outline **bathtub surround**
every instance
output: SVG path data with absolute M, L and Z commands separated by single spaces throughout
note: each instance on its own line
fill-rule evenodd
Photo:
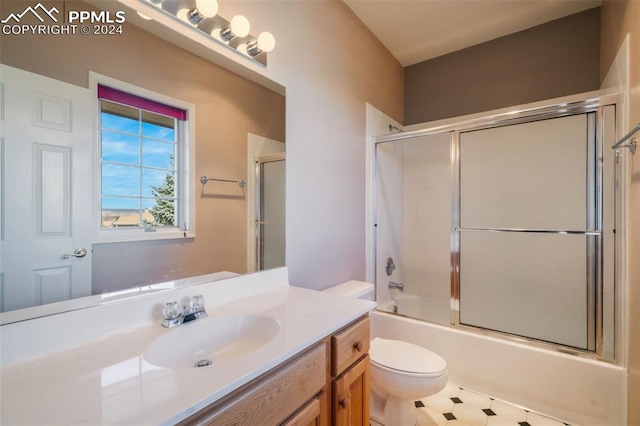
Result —
M 465 167 L 464 160 L 460 166 L 459 158 L 472 159 L 472 166 L 477 167 L 483 156 L 495 151 L 503 155 L 505 150 L 493 146 L 485 147 L 484 152 L 473 152 L 471 158 L 462 156 L 457 148 L 458 132 L 449 134 L 449 141 L 443 140 L 443 166 L 446 170 L 439 179 L 434 167 L 429 163 L 432 176 L 419 170 L 418 174 L 404 177 L 402 168 L 404 147 L 387 146 L 399 143 L 408 145 L 415 141 L 420 141 L 425 144 L 434 144 L 442 133 L 460 129 L 460 139 L 466 134 L 478 135 L 484 125 L 481 114 L 423 124 L 424 133 L 411 134 L 406 131 L 400 136 L 385 136 L 378 139 L 377 149 L 385 155 L 377 157 L 379 186 L 377 200 L 377 235 L 385 240 L 383 246 L 377 245 L 376 263 L 378 270 L 377 283 L 379 308 L 393 311 L 393 306 L 386 306 L 382 303 L 390 290 L 386 289 L 388 279 L 405 282 L 405 292 L 401 293 L 391 290 L 390 298 L 394 299 L 400 315 L 414 315 L 419 318 L 433 320 L 433 313 L 442 312 L 437 319 L 444 327 L 413 321 L 397 316 L 385 316 L 385 335 L 378 334 L 376 328 L 377 314 L 373 323 L 373 336 L 407 341 L 421 345 L 441 355 L 450 366 L 451 380 L 482 392 L 496 396 L 577 424 L 604 425 L 625 423 L 625 408 L 624 393 L 625 381 L 624 368 L 592 359 L 588 360 L 516 341 L 493 337 L 486 333 L 472 333 L 447 326 L 452 322 L 456 324 L 470 324 L 464 317 L 470 307 L 484 296 L 460 298 L 455 285 L 451 288 L 451 281 L 456 276 L 450 277 L 445 273 L 438 275 L 436 261 L 440 258 L 426 252 L 426 248 L 438 243 L 435 237 L 420 239 L 421 231 L 435 214 L 423 208 L 419 211 L 416 198 L 431 200 L 423 202 L 428 206 L 443 204 L 450 209 L 451 204 L 446 202 L 446 198 L 465 202 L 468 209 L 470 204 L 475 216 L 464 216 L 465 211 L 456 204 L 448 218 L 446 214 L 440 223 L 442 229 L 449 230 L 453 227 L 469 227 L 469 233 L 479 226 L 518 229 L 523 227 L 521 223 L 478 224 L 472 221 L 484 211 L 481 205 L 469 203 L 474 201 L 472 195 L 484 194 L 485 200 L 496 193 L 485 193 L 482 187 L 464 191 L 459 199 L 450 195 L 439 198 L 437 188 L 439 183 L 446 189 L 452 187 L 450 176 L 463 177 L 467 176 L 454 166 L 454 173 L 448 168 L 457 162 L 457 167 Z M 585 94 L 485 113 L 485 117 L 492 117 L 493 129 L 503 113 L 513 119 L 518 111 L 533 111 L 546 105 L 549 114 L 556 104 L 572 105 L 580 100 L 602 98 L 602 105 L 620 103 L 621 97 L 604 93 L 593 92 Z M 604 139 L 605 188 L 614 188 L 606 171 L 612 169 L 610 161 L 614 153 L 608 146 L 615 141 L 614 128 L 610 119 L 602 122 Z M 524 220 L 528 228 L 540 229 L 549 228 L 548 224 L 534 221 L 550 218 L 540 215 L 534 218 L 511 214 L 504 218 L 492 213 L 486 215 L 489 219 L 497 217 L 501 220 Z M 441 240 L 441 245 L 449 256 L 443 256 L 439 263 L 449 267 L 455 254 L 469 248 L 464 241 L 453 247 L 445 234 Z M 412 298 L 411 288 L 434 285 L 443 286 L 445 293 L 440 300 L 435 294 Z M 497 176 L 503 165 L 511 166 L 518 163 L 508 159 L 497 164 L 485 159 L 491 177 Z M 383 260 L 392 255 L 399 266 L 391 277 L 386 277 Z M 565 381 L 573 383 L 576 388 L 569 391 L 572 396 L 568 398 L 559 393 L 553 394 Z M 600 355 L 613 359 L 613 352 L 619 353 L 624 337 L 617 335 L 618 347 L 611 346 Z M 607 206 L 604 217 L 605 241 L 612 234 L 609 230 L 613 219 Z M 490 314 L 507 312 L 509 307 L 495 305 L 483 311 L 493 319 L 500 316 Z M 503 293 L 517 297 L 513 290 L 523 288 L 521 279 L 507 278 L 504 282 L 519 283 Z M 621 331 L 613 326 L 612 310 L 605 308 L 608 333 Z M 561 155 L 555 147 L 553 151 L 561 158 L 576 157 L 581 148 Z M 605 262 L 605 288 L 611 288 L 612 280 L 607 280 L 607 271 L 612 272 L 610 262 Z M 544 307 L 536 307 L 548 319 L 557 313 L 552 309 L 548 310 Z M 526 299 L 527 303 L 535 298 L 540 286 L 535 286 Z M 610 105 L 602 110 L 602 117 L 613 117 Z M 531 182 L 528 178 L 518 179 L 518 190 Z M 613 306 L 621 307 L 623 299 L 609 299 Z M 463 262 L 460 269 L 452 268 L 461 275 L 468 270 Z M 481 304 L 488 306 L 503 295 L 494 295 L 493 300 L 485 301 Z M 576 205 L 584 210 L 587 204 L 586 200 L 578 200 Z M 571 228 L 592 229 L 564 224 L 557 229 Z M 495 184 L 485 185 L 498 192 L 502 186 Z M 412 275 L 412 266 L 422 266 L 422 274 L 418 270 Z M 526 326 L 536 325 L 543 321 L 528 320 Z M 412 208 L 405 208 L 407 198 L 412 198 Z M 578 267 L 577 282 L 581 280 L 583 268 Z M 415 252 L 421 250 L 410 263 L 404 264 Z M 512 317 L 519 320 L 525 316 L 515 312 Z M 506 268 L 493 266 L 490 270 L 497 272 Z M 577 220 L 583 220 L 584 213 L 576 213 Z M 527 125 L 508 125 L 509 130 Z M 421 141 L 431 133 L 434 140 Z M 517 190 L 508 200 L 516 199 L 519 195 Z M 471 179 L 473 184 L 481 180 L 482 176 Z M 551 321 L 548 328 L 560 329 Z M 505 210 L 510 207 L 503 202 L 500 206 Z M 407 241 L 415 242 L 414 246 L 407 247 Z M 542 291 L 538 294 L 551 295 L 550 291 Z M 535 168 L 526 175 L 535 176 Z M 445 148 L 448 144 L 451 148 L 450 155 Z M 461 220 L 454 215 L 461 211 Z M 573 173 L 582 176 L 581 169 Z M 580 247 L 575 253 L 585 253 Z M 407 305 L 414 313 L 405 311 Z M 560 165 L 555 170 L 563 170 L 564 166 Z M 508 140 L 522 140 L 512 136 Z M 520 171 L 525 168 L 519 165 L 516 170 Z M 515 324 L 516 320 L 508 321 L 509 325 Z M 535 119 L 534 115 L 529 115 L 528 120 Z M 482 253 L 486 246 L 475 253 Z M 565 312 L 561 306 L 558 313 Z M 546 125 L 554 120 L 545 120 Z M 583 126 L 577 126 L 578 130 L 582 131 Z M 611 245 L 605 248 L 610 253 Z M 500 256 L 495 259 L 502 259 L 507 256 Z M 530 154 L 521 158 L 531 158 Z M 425 232 L 425 237 L 433 234 Z M 543 336 L 542 340 L 552 340 Z M 443 301 L 439 308 L 438 300 Z M 493 326 L 485 327 L 500 330 Z M 397 167 L 385 167 L 391 164 Z M 599 350 L 591 346 L 592 351 Z M 411 130 L 418 130 L 415 125 Z M 539 205 L 549 202 L 544 200 Z M 608 207 L 614 204 L 607 202 Z
M 404 340 L 433 350 L 446 360 L 450 382 L 459 384 L 464 383 L 463 387 L 546 414 L 570 423 L 593 426 L 609 426 L 626 424 L 624 420 L 624 390 L 625 368 L 618 366 L 528 346 L 522 344 L 419 321 L 382 312 L 371 312 L 372 338 L 379 337 Z

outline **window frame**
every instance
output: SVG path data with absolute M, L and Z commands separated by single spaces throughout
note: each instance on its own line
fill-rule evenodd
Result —
M 93 244 L 106 243 L 183 239 L 195 238 L 196 233 L 195 180 L 195 105 L 190 103 L 93 72 L 89 72 L 89 85 L 93 95 L 94 115 L 94 157 L 95 180 L 94 193 Z M 98 85 L 108 86 L 121 91 L 153 101 L 176 107 L 186 111 L 186 120 L 176 120 L 176 137 L 178 141 L 176 151 L 177 185 L 176 183 L 178 216 L 180 222 L 177 227 L 154 227 L 148 228 L 140 227 L 102 228 L 102 213 L 101 204 L 102 193 L 101 158 L 101 114 L 100 100 L 98 96 Z

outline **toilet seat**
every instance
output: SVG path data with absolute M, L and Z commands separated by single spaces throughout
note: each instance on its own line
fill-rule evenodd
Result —
M 370 343 L 370 349 L 369 353 L 372 364 L 382 369 L 396 374 L 420 377 L 437 377 L 446 373 L 446 363 L 444 359 L 435 353 L 425 348 L 407 342 L 376 337 Z

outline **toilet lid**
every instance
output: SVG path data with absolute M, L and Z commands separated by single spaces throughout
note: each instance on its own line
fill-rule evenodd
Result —
M 402 341 L 386 339 L 376 337 L 370 343 L 370 358 L 372 362 L 386 368 L 405 373 L 410 373 L 422 375 L 437 376 L 443 374 L 446 370 L 446 362 L 442 357 L 427 349 L 417 345 Z

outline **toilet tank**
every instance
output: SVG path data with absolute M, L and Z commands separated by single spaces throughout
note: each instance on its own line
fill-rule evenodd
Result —
M 374 301 L 374 285 L 363 281 L 350 280 L 323 290 L 324 292 L 337 294 L 349 297 L 357 298 Z

